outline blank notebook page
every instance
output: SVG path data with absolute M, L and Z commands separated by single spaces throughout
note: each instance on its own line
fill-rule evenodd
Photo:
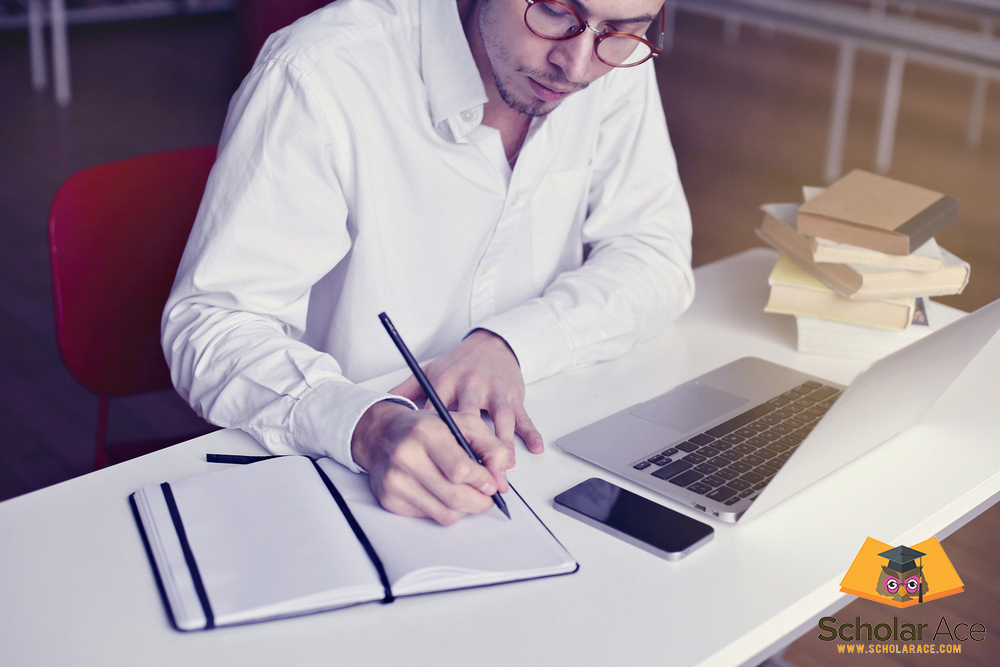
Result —
M 178 508 L 218 624 L 237 623 L 262 617 L 293 613 L 306 607 L 325 608 L 383 597 L 378 574 L 310 460 L 303 457 L 284 457 L 266 462 L 243 466 L 171 484 Z
M 509 521 L 495 506 L 482 515 L 467 515 L 451 526 L 442 526 L 429 519 L 415 519 L 394 515 L 381 508 L 370 489 L 368 475 L 354 474 L 328 458 L 318 462 L 341 493 L 381 559 L 395 595 L 405 595 L 438 590 L 483 585 L 540 575 L 544 573 L 554 574 L 574 571 L 577 564 L 514 491 L 503 495 L 512 517 Z

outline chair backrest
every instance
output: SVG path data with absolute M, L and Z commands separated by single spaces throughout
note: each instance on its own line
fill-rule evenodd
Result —
M 147 155 L 85 169 L 71 176 L 56 194 L 49 217 L 49 247 L 52 270 L 57 336 L 62 357 L 73 376 L 89 390 L 108 397 L 168 388 L 171 384 L 160 343 L 160 320 L 216 154 L 216 145 Z

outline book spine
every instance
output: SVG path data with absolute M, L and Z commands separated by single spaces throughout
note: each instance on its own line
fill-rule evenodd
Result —
M 765 213 L 763 223 L 757 231 L 759 237 L 767 243 L 787 255 L 814 276 L 844 296 L 850 297 L 862 287 L 862 277 L 847 265 L 831 264 L 817 265 L 811 258 L 811 247 L 808 241 L 793 229 L 769 214 Z
M 914 251 L 957 219 L 958 209 L 958 202 L 952 197 L 946 195 L 897 228 L 896 231 L 908 237 L 909 241 L 909 252 Z

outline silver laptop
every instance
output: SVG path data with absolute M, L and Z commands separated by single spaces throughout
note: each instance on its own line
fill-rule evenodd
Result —
M 629 408 L 559 439 L 556 443 L 565 450 L 664 495 L 729 523 L 760 514 L 878 445 L 917 421 L 1000 330 L 1000 299 L 873 364 L 846 387 L 757 358 L 743 358 L 701 376 L 647 402 Z

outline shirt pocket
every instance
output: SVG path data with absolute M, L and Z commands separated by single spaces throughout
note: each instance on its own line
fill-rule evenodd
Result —
M 532 256 L 532 277 L 535 289 L 539 295 L 562 272 L 580 267 L 583 257 L 582 227 L 587 213 L 587 196 L 593 167 L 589 165 L 572 170 L 549 173 L 543 177 L 529 204 Z

